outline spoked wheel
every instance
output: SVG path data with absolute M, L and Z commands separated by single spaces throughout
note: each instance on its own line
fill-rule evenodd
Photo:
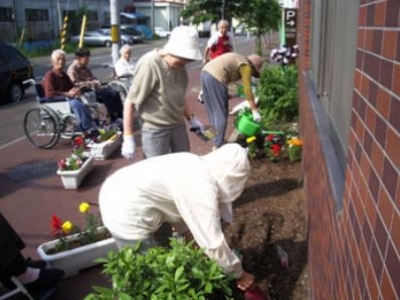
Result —
M 63 115 L 61 119 L 60 129 L 61 133 L 61 138 L 64 139 L 68 139 L 72 140 L 75 137 L 83 134 L 79 127 L 77 123 L 76 118 L 73 114 L 69 114 L 71 115 Z
M 109 87 L 116 91 L 120 94 L 121 99 L 123 103 L 127 96 L 129 88 L 129 83 L 128 81 L 124 82 L 117 80 L 113 80 L 108 83 L 108 87 Z
M 31 108 L 25 115 L 24 120 L 24 130 L 27 137 L 30 142 L 34 145 L 39 148 L 45 149 L 49 149 L 56 145 L 60 138 L 59 125 L 58 119 L 54 113 L 51 110 L 44 106 Z

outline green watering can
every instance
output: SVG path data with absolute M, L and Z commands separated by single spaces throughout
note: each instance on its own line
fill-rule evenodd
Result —
M 253 117 L 251 112 L 247 111 L 238 114 L 234 122 L 234 124 L 237 130 L 244 135 L 249 137 L 257 135 L 261 133 L 261 124 L 257 122 L 253 121 Z

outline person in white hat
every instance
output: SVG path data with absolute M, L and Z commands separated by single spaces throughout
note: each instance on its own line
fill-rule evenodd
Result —
M 248 289 L 254 282 L 254 276 L 243 270 L 240 260 L 229 247 L 223 233 L 221 225 L 221 219 L 227 222 L 233 222 L 232 204 L 242 193 L 250 173 L 250 166 L 247 155 L 246 150 L 237 144 L 226 144 L 218 150 L 203 156 L 199 156 L 188 152 L 163 155 L 144 160 L 120 169 L 106 179 L 100 190 L 99 199 L 99 205 L 103 222 L 115 239 L 119 248 L 129 245 L 134 245 L 141 240 L 141 251 L 145 251 L 149 248 L 156 245 L 153 235 L 161 226 L 165 222 L 173 225 L 178 233 L 187 237 L 189 232 L 197 245 L 205 250 L 206 255 L 216 260 L 225 272 L 233 274 L 237 280 L 238 287 L 244 290 Z
M 185 65 L 193 61 L 202 59 L 199 43 L 198 32 L 193 28 L 186 26 L 179 26 L 173 30 L 167 43 L 163 49 L 156 49 L 149 52 L 140 58 L 134 72 L 134 78 L 125 102 L 123 115 L 124 127 L 122 154 L 125 158 L 130 159 L 134 158 L 135 146 L 133 127 L 135 109 L 139 113 L 142 124 L 141 136 L 143 153 L 146 158 L 164 154 L 191 150 L 186 128 L 185 117 L 193 128 L 202 126 L 198 119 L 192 115 L 186 104 L 185 96 L 188 83 L 188 76 Z
M 258 77 L 263 63 L 262 58 L 255 54 L 249 55 L 247 57 L 237 53 L 225 53 L 208 62 L 202 69 L 201 74 L 201 88 L 203 92 L 203 97 L 210 124 L 218 131 L 218 135 L 213 140 L 214 145 L 213 150 L 221 147 L 224 143 L 224 138 L 227 126 L 229 99 L 228 84 L 241 80 L 244 88 L 245 99 L 247 100 L 253 116 L 254 121 L 258 122 L 262 119 L 256 107 L 255 98 L 251 86 L 251 76 Z

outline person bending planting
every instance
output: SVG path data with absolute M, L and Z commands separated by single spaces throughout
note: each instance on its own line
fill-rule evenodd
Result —
M 225 145 L 216 151 L 203 156 L 199 156 L 189 152 L 173 153 L 150 158 L 122 168 L 107 178 L 101 187 L 99 195 L 99 204 L 103 222 L 113 236 L 119 248 L 129 245 L 135 246 L 140 240 L 141 246 L 140 251 L 144 252 L 148 249 L 157 245 L 154 235 L 164 222 L 173 226 L 178 233 L 186 237 L 191 236 L 200 248 L 205 249 L 205 254 L 218 263 L 226 273 L 232 273 L 237 281 L 237 286 L 244 291 L 254 286 L 254 276 L 243 270 L 240 260 L 228 245 L 222 230 L 221 218 L 227 222 L 233 222 L 232 204 L 242 193 L 250 173 L 250 166 L 247 155 L 246 150 L 237 144 L 232 143 Z

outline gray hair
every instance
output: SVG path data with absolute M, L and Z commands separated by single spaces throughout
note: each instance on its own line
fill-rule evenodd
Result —
M 220 27 L 222 27 L 222 25 L 227 25 L 225 26 L 229 27 L 229 22 L 226 20 L 223 19 L 219 21 L 217 26 L 219 30 Z
M 124 45 L 121 47 L 119 52 L 120 54 L 121 55 L 126 52 L 131 51 L 132 49 L 130 45 L 124 44 L 126 45 Z
M 51 55 L 51 60 L 54 61 L 58 56 L 63 55 L 65 58 L 66 56 L 66 52 L 64 50 L 60 49 L 57 49 L 53 51 Z

